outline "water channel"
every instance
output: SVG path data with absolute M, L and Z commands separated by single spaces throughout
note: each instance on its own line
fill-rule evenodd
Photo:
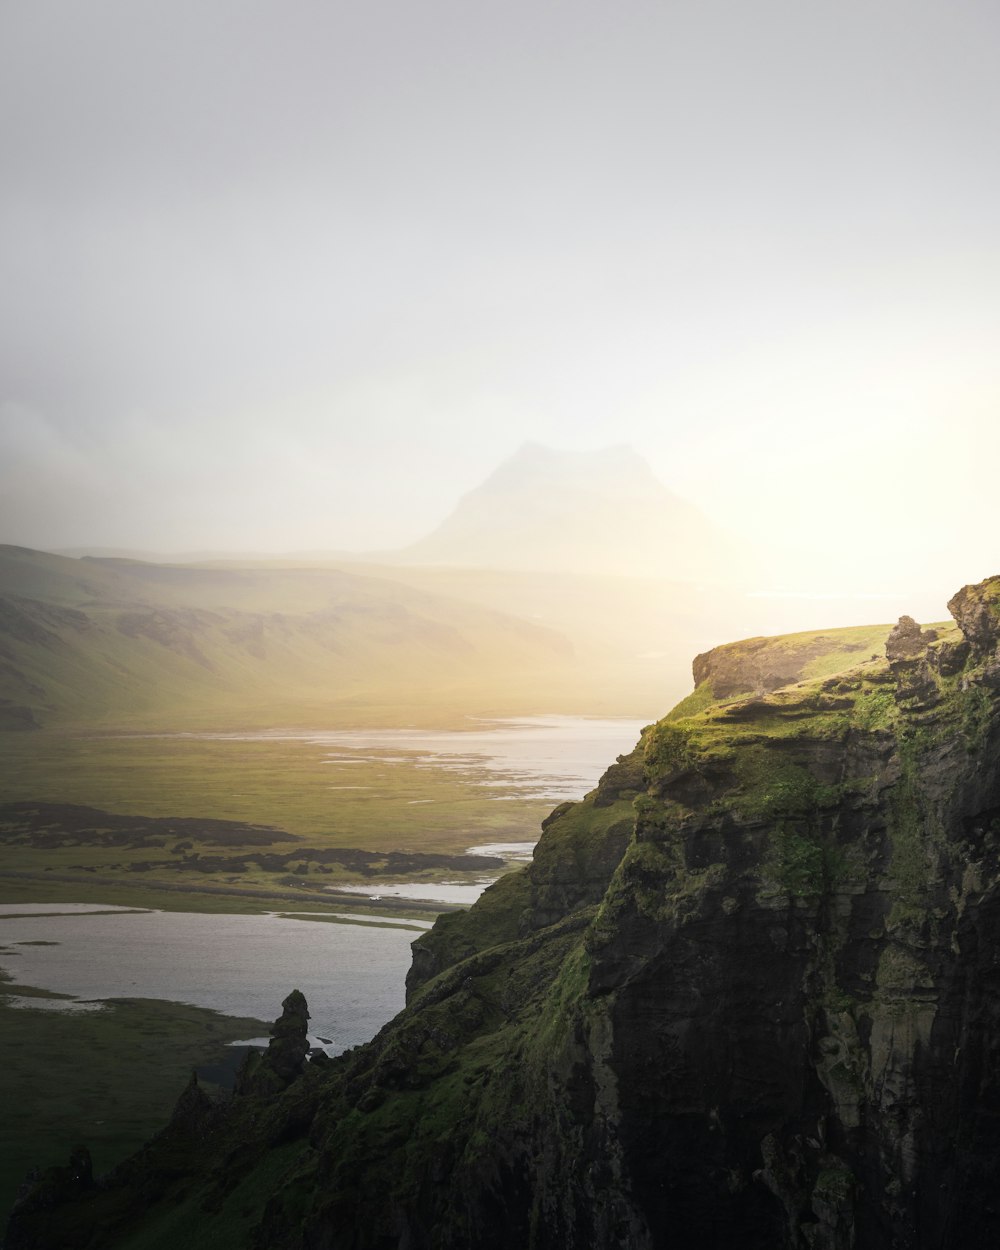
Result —
M 289 990 L 299 988 L 309 1001 L 314 1041 L 332 1054 L 367 1040 L 404 1005 L 404 977 L 410 962 L 410 944 L 427 923 L 385 916 L 341 917 L 339 923 L 301 913 L 258 915 L 186 913 L 67 904 L 0 906 L 0 965 L 12 980 L 13 1003 L 34 1009 L 40 1001 L 16 997 L 17 983 L 71 996 L 61 1002 L 71 1007 L 117 998 L 158 998 L 212 1008 L 227 1014 L 273 1020 Z M 634 744 L 643 722 L 556 716 L 476 723 L 466 732 L 393 730 L 271 735 L 328 745 L 333 761 L 344 751 L 390 767 L 394 758 L 474 774 L 487 793 L 560 800 L 577 798 L 593 787 L 606 767 Z M 399 882 L 357 887 L 359 893 L 471 904 L 493 877 L 471 881 Z M 511 868 L 530 859 L 534 829 L 522 841 L 471 847 L 469 851 L 499 854 Z

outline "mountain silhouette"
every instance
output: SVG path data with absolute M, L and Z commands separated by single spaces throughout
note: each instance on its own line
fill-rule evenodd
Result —
M 626 444 L 595 451 L 565 451 L 527 442 L 477 487 L 463 496 L 449 516 L 430 534 L 395 555 L 405 563 L 586 573 L 612 573 L 698 581 L 740 582 L 747 577 L 749 560 L 738 543 L 711 523 L 697 507 L 672 493 L 654 474 L 645 460 Z

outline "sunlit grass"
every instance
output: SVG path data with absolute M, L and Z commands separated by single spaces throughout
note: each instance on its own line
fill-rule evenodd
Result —
M 439 852 L 460 851 L 478 842 L 534 839 L 540 821 L 554 805 L 548 800 L 510 798 L 500 789 L 484 789 L 476 779 L 436 766 L 407 761 L 373 762 L 343 754 L 330 764 L 331 749 L 299 740 L 244 741 L 174 737 L 96 736 L 48 733 L 0 735 L 5 767 L 0 786 L 0 801 L 40 800 L 77 803 L 125 814 L 214 818 L 268 825 L 323 845 Z
M 79 804 L 122 815 L 226 820 L 273 827 L 272 846 L 220 846 L 193 833 L 165 839 L 163 845 L 37 847 L 8 839 L 0 872 L 30 874 L 32 880 L 0 876 L 0 892 L 10 901 L 110 901 L 214 911 L 272 909 L 321 898 L 328 888 L 367 879 L 341 864 L 320 864 L 298 851 L 342 847 L 373 851 L 461 854 L 472 845 L 497 841 L 533 841 L 552 801 L 510 797 L 510 790 L 481 787 L 478 774 L 465 775 L 405 758 L 371 759 L 341 751 L 331 764 L 331 749 L 302 741 L 206 739 L 37 733 L 4 736 L 0 741 L 5 763 L 0 802 L 37 801 Z M 276 872 L 244 859 L 238 867 L 205 871 L 180 865 L 185 856 L 173 848 L 187 841 L 187 855 L 227 859 L 272 850 L 293 854 L 286 865 Z M 438 878 L 455 874 L 414 868 L 408 879 Z

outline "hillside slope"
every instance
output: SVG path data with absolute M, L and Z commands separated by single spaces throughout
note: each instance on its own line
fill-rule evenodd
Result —
M 904 617 L 874 659 L 860 637 L 829 637 L 829 652 L 796 639 L 753 640 L 701 656 L 699 708 L 657 722 L 584 800 L 553 811 L 530 867 L 499 880 L 468 913 L 446 916 L 416 942 L 406 1010 L 367 1045 L 326 1064 L 303 1064 L 294 1047 L 293 995 L 262 1068 L 247 1072 L 236 1099 L 215 1109 L 189 1087 L 166 1131 L 106 1182 L 94 1183 L 80 1154 L 70 1168 L 49 1174 L 14 1214 L 7 1250 L 75 1245 L 153 1250 L 224 1245 L 285 1250 L 584 1248 L 759 1250 L 975 1250 L 996 1245 L 1000 1224 L 994 1188 L 1000 1136 L 1000 577 L 959 592 L 950 603 L 957 624 L 924 630 Z
M 216 724 L 227 729 L 241 723 L 296 724 L 329 716 L 353 701 L 402 705 L 422 697 L 438 709 L 459 698 L 484 700 L 567 681 L 573 651 L 564 636 L 514 617 L 374 577 L 327 568 L 202 568 L 89 558 L 74 560 L 19 548 L 0 548 L 0 715 L 3 727 L 12 729 L 71 723 L 98 725 Z

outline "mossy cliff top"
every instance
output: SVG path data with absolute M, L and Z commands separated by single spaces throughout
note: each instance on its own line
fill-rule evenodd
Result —
M 407 1009 L 366 1046 L 307 1070 L 270 1096 L 247 1090 L 223 1108 L 188 1108 L 142 1153 L 103 1183 L 67 1182 L 61 1198 L 51 1185 L 23 1204 L 12 1224 L 6 1250 L 68 1245 L 126 1248 L 245 1246 L 271 1250 L 408 1250 L 749 1247 L 754 1250 L 969 1250 L 998 1243 L 995 1166 L 1000 1150 L 1000 578 L 963 589 L 950 604 L 956 624 L 923 628 L 905 617 L 897 626 L 750 640 L 698 657 L 696 696 L 644 731 L 638 747 L 611 767 L 592 794 L 551 814 L 530 866 L 497 882 L 468 913 L 445 916 L 416 943 Z

